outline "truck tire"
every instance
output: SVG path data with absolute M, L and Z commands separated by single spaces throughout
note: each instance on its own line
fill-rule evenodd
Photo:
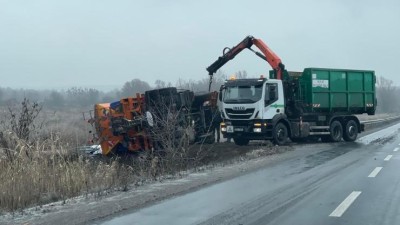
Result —
M 357 139 L 358 131 L 358 127 L 357 123 L 353 120 L 348 120 L 344 127 L 343 134 L 343 138 L 345 141 L 352 142 L 356 140 Z
M 249 141 L 249 139 L 243 138 L 234 138 L 234 142 L 236 145 L 243 146 L 248 145 Z
M 283 145 L 287 142 L 288 136 L 288 129 L 285 124 L 284 124 L 280 122 L 276 124 L 273 130 L 273 142 L 278 145 Z
M 341 141 L 341 140 L 343 136 L 343 128 L 340 122 L 336 120 L 331 123 L 329 131 L 330 131 L 330 134 L 328 140 L 330 140 L 332 142 L 337 142 Z

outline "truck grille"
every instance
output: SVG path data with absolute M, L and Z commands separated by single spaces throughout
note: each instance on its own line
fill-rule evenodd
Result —
M 228 108 L 226 108 L 225 111 L 227 115 L 230 119 L 250 119 L 253 114 L 255 110 L 254 108 L 250 108 L 243 110 L 235 110 Z

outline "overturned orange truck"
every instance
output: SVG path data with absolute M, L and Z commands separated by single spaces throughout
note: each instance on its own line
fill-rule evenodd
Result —
M 215 141 L 214 121 L 218 115 L 217 102 L 218 92 L 202 93 L 196 93 L 171 87 L 147 91 L 143 94 L 136 94 L 136 96 L 127 97 L 111 103 L 105 103 L 95 104 L 94 109 L 94 114 L 90 120 L 95 129 L 95 137 L 94 142 L 100 144 L 103 156 L 112 153 L 117 153 L 134 152 L 162 148 L 159 139 L 160 134 L 165 130 L 171 131 L 177 133 L 176 138 L 180 138 L 183 134 L 180 130 L 185 130 L 185 134 L 189 133 L 191 143 L 199 142 L 212 143 Z

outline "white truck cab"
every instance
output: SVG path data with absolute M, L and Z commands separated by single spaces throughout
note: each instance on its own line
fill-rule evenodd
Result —
M 225 138 L 233 138 L 236 144 L 241 145 L 246 145 L 250 140 L 273 139 L 274 137 L 273 126 L 276 121 L 281 118 L 285 118 L 285 105 L 283 86 L 281 80 L 273 79 L 267 79 L 262 77 L 258 79 L 233 79 L 227 80 L 220 90 L 219 105 L 222 117 L 224 121 L 221 124 L 221 131 Z M 287 133 L 287 129 L 284 131 Z

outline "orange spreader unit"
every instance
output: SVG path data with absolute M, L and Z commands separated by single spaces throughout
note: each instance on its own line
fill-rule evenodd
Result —
M 126 150 L 130 151 L 147 150 L 153 147 L 149 138 L 149 134 L 145 127 L 140 125 L 134 126 L 124 126 L 123 129 L 115 129 L 115 124 L 122 121 L 124 125 L 127 124 L 131 121 L 139 121 L 143 119 L 144 105 L 144 94 L 136 94 L 136 97 L 130 97 L 121 99 L 119 102 L 113 103 L 103 103 L 95 105 L 94 122 L 98 140 L 101 146 L 103 155 L 107 155 L 111 152 L 119 150 Z M 116 104 L 117 106 L 113 108 L 110 104 Z
M 102 154 L 104 155 L 108 155 L 117 144 L 120 143 L 123 138 L 122 136 L 114 136 L 111 127 L 110 103 L 103 103 L 95 105 L 94 118 L 94 122 L 95 128 L 97 132 L 98 137 L 97 137 L 102 149 Z

